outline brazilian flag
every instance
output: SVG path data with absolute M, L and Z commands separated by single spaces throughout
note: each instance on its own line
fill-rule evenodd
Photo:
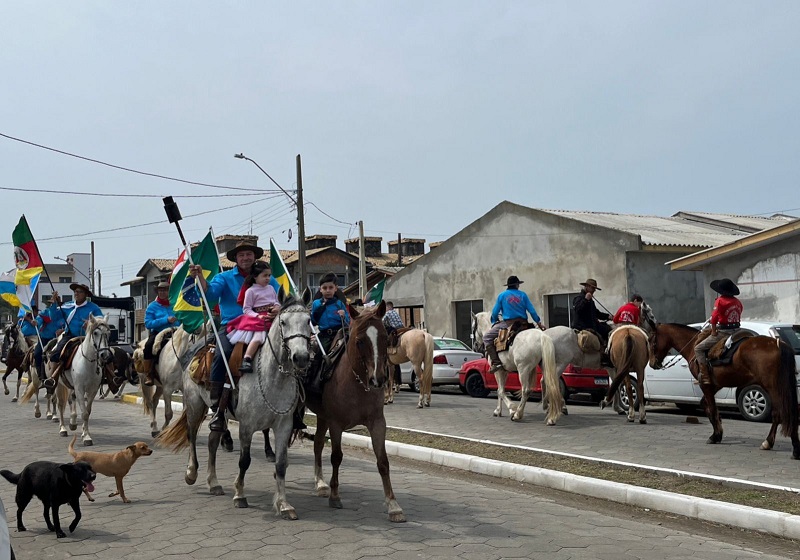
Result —
M 270 265 L 272 277 L 274 278 L 283 289 L 285 295 L 296 294 L 296 290 L 291 277 L 288 273 L 287 269 L 278 250 L 275 246 L 274 241 L 270 237 Z
M 173 307 L 176 316 L 181 322 L 186 331 L 193 332 L 199 329 L 204 323 L 206 318 L 203 312 L 201 295 L 194 279 L 188 273 L 189 263 L 184 250 L 179 257 L 175 265 L 170 282 L 170 302 Z M 210 232 L 190 253 L 194 264 L 202 266 L 204 276 L 208 282 L 220 271 L 219 258 L 213 237 Z

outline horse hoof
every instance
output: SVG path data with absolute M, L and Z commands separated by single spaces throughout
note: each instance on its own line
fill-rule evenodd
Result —
M 417 406 L 418 409 L 422 409 L 423 407 L 423 406 L 420 402 Z
M 494 411 L 493 414 L 494 417 L 500 417 L 502 416 L 500 412 Z
M 639 423 L 643 425 L 647 424 L 647 420 L 645 419 L 641 419 L 640 418 Z
M 317 488 L 316 491 L 316 495 L 319 497 L 329 497 L 330 495 L 330 488 L 326 486 L 322 486 L 324 487 Z
M 624 415 L 627 413 L 623 410 L 618 410 L 617 413 L 619 415 Z
M 565 407 L 562 408 L 562 415 L 566 416 L 567 414 L 568 416 L 568 410 L 565 405 Z
M 156 438 L 160 433 L 160 431 L 151 431 L 151 437 Z
M 17 397 L 16 396 L 11 399 L 12 404 L 13 403 L 14 403 L 18 401 Z
M 53 415 L 49 413 L 45 415 L 47 420 L 52 420 L 53 416 Z
M 55 415 L 53 415 L 52 418 L 51 418 L 54 423 L 58 423 L 59 422 L 59 418 Z
M 425 405 L 425 407 L 430 407 L 430 403 L 428 402 L 426 402 Z
M 556 424 L 556 422 L 552 420 L 548 420 L 547 422 L 546 420 L 546 425 L 549 426 L 555 426 Z
M 282 510 L 281 513 L 281 517 L 286 520 L 290 520 L 293 521 L 298 519 L 298 517 L 296 511 L 292 508 L 293 509 Z
M 276 457 L 274 453 L 267 453 L 266 456 L 266 461 L 269 463 L 275 463 L 276 461 Z
M 209 491 L 211 495 L 218 496 L 224 495 L 224 491 L 223 489 L 220 485 L 216 485 L 218 486 L 211 487 Z
M 772 447 L 766 440 L 761 444 L 760 449 L 765 450 L 771 450 L 772 448 Z
M 397 523 L 402 523 L 406 522 L 406 519 L 403 513 L 404 512 L 395 512 L 389 514 L 389 518 L 390 522 Z
M 342 509 L 343 507 L 342 502 L 340 498 L 329 498 L 329 506 L 332 508 L 338 509 Z
M 707 443 L 708 444 L 715 444 L 719 443 L 719 440 L 717 439 L 713 436 L 712 436 L 708 438 Z
M 34 418 L 40 418 L 41 416 L 41 412 L 35 412 L 34 416 L 36 417 Z
M 608 405 L 610 403 L 607 403 L 605 399 L 604 399 L 600 401 L 599 406 L 601 410 L 605 409 Z
M 234 507 L 237 508 L 244 509 L 249 507 L 248 503 L 246 498 L 242 497 L 243 498 L 234 498 Z
M 9 395 L 10 393 L 9 389 L 5 388 L 4 391 L 4 395 Z
M 190 476 L 188 475 L 189 474 L 185 475 L 185 481 L 187 485 L 194 485 L 197 479 L 197 478 L 195 475 L 194 477 Z
M 510 418 L 512 422 L 517 422 L 521 421 L 521 419 L 515 415 L 511 415 Z
M 71 423 L 69 424 L 69 428 L 72 432 L 73 431 L 77 430 L 77 424 L 73 424 Z
M 59 435 L 66 438 L 68 436 L 68 432 L 65 430 L 61 431 L 60 431 Z
M 630 417 L 628 417 L 627 420 L 629 423 L 633 423 L 634 422 L 634 418 Z
M 87 439 L 83 441 L 83 446 L 93 446 L 93 442 L 91 439 Z

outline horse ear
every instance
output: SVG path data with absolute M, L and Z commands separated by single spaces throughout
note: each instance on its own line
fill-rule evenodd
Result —
M 357 318 L 359 315 L 359 313 L 353 305 L 348 305 L 348 311 L 350 315 L 353 319 Z
M 383 318 L 386 312 L 386 304 L 384 300 L 381 300 L 380 304 L 378 305 L 376 309 L 375 314 L 378 318 Z
M 302 297 L 303 304 L 307 307 L 311 303 L 313 295 L 308 287 L 306 287 L 303 292 Z
M 286 298 L 286 293 L 283 287 L 284 286 L 280 286 L 278 292 L 278 301 L 282 306 Z

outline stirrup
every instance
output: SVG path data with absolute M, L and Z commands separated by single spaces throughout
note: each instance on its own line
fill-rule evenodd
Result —
M 226 424 L 225 411 L 220 408 L 213 412 L 212 417 L 209 423 L 209 430 L 213 432 L 225 432 L 227 428 L 226 429 Z
M 504 369 L 502 363 L 494 363 L 492 364 L 491 364 L 489 372 L 494 373 L 500 370 Z

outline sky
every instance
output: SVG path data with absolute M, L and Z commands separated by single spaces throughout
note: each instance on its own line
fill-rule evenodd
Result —
M 181 243 L 174 227 L 167 223 L 161 197 L 174 196 L 185 219 L 181 223 L 189 242 L 201 239 L 211 226 L 216 233 L 254 233 L 266 247 L 271 236 L 281 249 L 297 248 L 296 211 L 291 202 L 253 163 L 232 157 L 240 152 L 258 163 L 287 192 L 296 189 L 296 155 L 301 154 L 306 234 L 337 234 L 340 249 L 363 220 L 366 235 L 445 240 L 504 200 L 539 208 L 667 215 L 683 210 L 745 214 L 800 213 L 797 188 L 800 177 L 800 3 L 719 1 L 628 2 L 450 1 L 237 2 L 196 0 L 161 2 L 3 2 L 0 11 L 0 198 L 6 233 L 0 227 L 0 254 L 7 254 L 6 269 L 13 268 L 11 232 L 24 212 L 46 262 L 95 247 L 96 268 L 102 273 L 103 294 L 128 295 L 121 282 L 133 278 L 148 258 L 176 258 Z M 141 172 L 242 190 L 195 185 L 124 171 L 35 146 L 31 143 Z M 102 193 L 116 196 L 83 196 L 67 192 Z

